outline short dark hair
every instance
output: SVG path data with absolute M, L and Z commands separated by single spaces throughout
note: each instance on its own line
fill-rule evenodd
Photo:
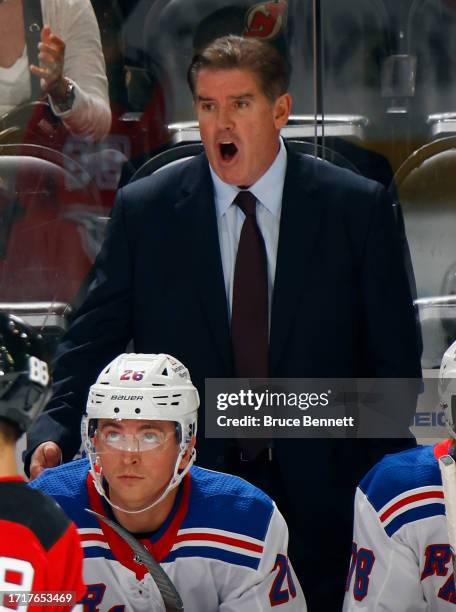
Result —
M 19 439 L 22 436 L 23 432 L 20 428 L 16 423 L 9 419 L 4 417 L 0 417 L 0 434 L 7 443 L 11 444 L 15 444 Z
M 287 92 L 289 83 L 289 69 L 285 59 L 271 44 L 252 37 L 243 37 L 232 35 L 228 35 L 216 39 L 203 49 L 194 55 L 187 74 L 187 80 L 194 98 L 197 76 L 202 69 L 213 70 L 230 70 L 239 69 L 249 71 L 258 79 L 258 83 L 264 95 L 272 102 Z

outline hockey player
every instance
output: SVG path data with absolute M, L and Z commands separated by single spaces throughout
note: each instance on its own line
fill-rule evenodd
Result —
M 38 491 L 29 489 L 18 472 L 16 457 L 16 443 L 42 409 L 50 395 L 50 380 L 47 364 L 43 357 L 42 339 L 17 318 L 0 313 L 0 610 L 57 610 L 82 609 L 74 606 L 86 591 L 82 578 L 82 553 L 78 535 L 74 526 L 53 501 Z
M 373 468 L 361 482 L 356 492 L 355 503 L 354 535 L 343 612 L 379 611 L 386 612 L 440 612 L 456 610 L 456 593 L 446 511 L 448 493 L 443 490 L 439 459 L 448 460 L 456 451 L 456 341 L 446 352 L 442 360 L 439 385 L 441 401 L 452 438 L 432 446 L 421 446 L 398 454 L 388 455 Z M 453 483 L 456 487 L 456 475 L 453 474 Z M 456 493 L 451 501 L 456 504 Z
M 85 509 L 90 508 L 135 536 L 134 545 L 140 543 L 164 569 L 177 590 L 186 612 L 263 612 L 272 609 L 300 612 L 306 611 L 305 600 L 287 556 L 288 530 L 283 518 L 270 498 L 257 488 L 236 477 L 191 466 L 195 458 L 195 439 L 199 399 L 186 367 L 168 355 L 123 354 L 119 356 L 104 369 L 90 390 L 86 413 L 82 425 L 82 435 L 88 458 L 47 470 L 30 484 L 53 496 L 77 524 L 82 538 L 85 556 L 83 573 L 89 589 L 83 602 L 85 611 L 164 611 L 162 592 L 136 552 L 116 530 Z

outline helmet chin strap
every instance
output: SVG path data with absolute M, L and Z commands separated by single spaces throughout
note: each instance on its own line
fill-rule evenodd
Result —
M 193 464 L 196 457 L 196 450 L 193 448 L 188 462 L 183 471 L 179 473 L 179 465 L 187 451 L 187 447 L 183 447 L 180 451 L 175 463 L 174 473 L 169 483 L 159 498 L 149 505 L 139 510 L 130 510 L 114 504 L 109 498 L 105 490 L 102 482 L 103 478 L 102 473 L 102 467 L 97 471 L 93 462 L 92 456 L 89 455 L 91 470 L 94 480 L 95 487 L 98 492 L 107 502 L 111 507 L 127 514 L 139 514 L 149 510 L 157 505 L 174 489 L 178 486 Z

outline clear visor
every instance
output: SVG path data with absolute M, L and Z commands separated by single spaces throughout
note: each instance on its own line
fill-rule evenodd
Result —
M 165 432 L 153 429 L 134 433 L 125 433 L 112 428 L 105 427 L 101 431 L 97 431 L 93 439 L 96 449 L 97 454 L 115 451 L 140 452 L 154 451 L 158 452 L 166 448 L 170 439 L 175 439 L 175 432 Z

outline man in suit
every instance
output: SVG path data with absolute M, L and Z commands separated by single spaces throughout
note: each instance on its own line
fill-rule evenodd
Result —
M 382 186 L 352 173 L 286 148 L 278 133 L 287 122 L 291 106 L 285 62 L 273 48 L 257 40 L 229 36 L 217 40 L 194 58 L 188 74 L 206 153 L 123 188 L 118 194 L 104 245 L 96 263 L 95 278 L 88 295 L 59 347 L 55 367 L 55 398 L 28 437 L 32 477 L 48 466 L 70 460 L 80 445 L 79 426 L 88 386 L 95 380 L 98 371 L 133 339 L 136 352 L 168 352 L 190 366 L 196 386 L 202 395 L 205 378 L 218 377 L 420 377 L 420 367 L 413 307 L 390 202 Z M 249 454 L 228 440 L 203 440 L 199 452 L 199 465 L 236 472 L 262 487 L 278 500 L 290 526 L 290 555 L 308 594 L 310 610 L 340 610 L 351 531 L 352 498 L 358 477 L 385 452 L 386 444 L 344 440 L 277 440 L 267 448 Z M 253 212 L 242 201 L 247 191 L 254 204 Z

